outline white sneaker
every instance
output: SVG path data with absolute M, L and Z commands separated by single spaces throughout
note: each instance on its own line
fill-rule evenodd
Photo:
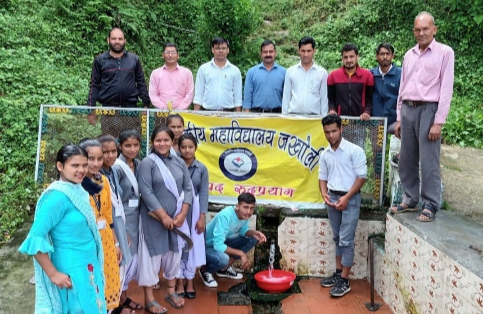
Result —
M 206 287 L 214 288 L 218 286 L 218 284 L 211 273 L 207 272 L 201 272 L 201 268 L 199 271 L 199 273 L 201 278 Z
M 222 277 L 227 278 L 234 279 L 238 280 L 243 278 L 243 275 L 240 273 L 235 272 L 231 266 L 229 268 L 224 271 L 220 270 L 216 272 L 216 274 L 218 277 Z

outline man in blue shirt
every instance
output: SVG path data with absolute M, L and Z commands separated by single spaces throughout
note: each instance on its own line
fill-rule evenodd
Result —
M 275 62 L 276 56 L 276 48 L 274 43 L 270 40 L 265 40 L 261 45 L 261 50 L 260 55 L 262 59 L 261 63 L 249 69 L 245 81 L 243 106 L 244 112 L 272 112 L 281 113 L 283 91 L 286 69 Z
M 376 50 L 376 59 L 379 64 L 379 66 L 370 70 L 374 77 L 374 88 L 372 102 L 372 116 L 379 117 L 387 117 L 387 127 L 388 133 L 393 134 L 396 123 L 396 109 L 400 83 L 401 73 L 401 68 L 394 65 L 392 62 L 394 55 L 394 49 L 392 45 L 388 43 L 381 43 Z
M 250 261 L 247 256 L 246 253 L 255 246 L 257 242 L 261 243 L 266 242 L 266 237 L 262 232 L 248 229 L 248 221 L 254 212 L 256 200 L 252 194 L 248 193 L 243 193 L 238 196 L 238 203 L 234 206 L 226 207 L 215 216 L 206 227 L 206 265 L 200 268 L 200 274 L 204 284 L 208 287 L 217 287 L 218 284 L 211 274 L 215 272 L 218 277 L 222 277 L 234 279 L 242 279 L 243 275 L 238 273 L 232 269 L 231 265 L 236 259 L 240 259 L 242 263 L 241 269 L 245 270 L 250 268 Z

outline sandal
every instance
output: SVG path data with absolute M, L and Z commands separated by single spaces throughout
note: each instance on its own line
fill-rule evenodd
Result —
M 139 310 L 143 309 L 143 306 L 141 304 L 137 303 L 129 298 L 128 296 L 125 301 L 121 304 L 122 307 L 129 308 L 135 310 Z
M 174 294 L 166 295 L 164 299 L 167 302 L 173 307 L 177 309 L 179 309 L 183 308 L 184 304 L 185 303 L 179 303 L 180 298 L 181 299 L 176 293 L 172 293 Z
M 163 307 L 155 300 L 154 301 L 148 302 L 145 306 L 146 313 L 147 312 L 153 314 L 162 314 L 167 312 L 168 310 L 167 308 Z M 151 307 L 155 307 L 161 311 L 158 312 L 154 312 L 151 310 L 150 309 Z
M 409 206 L 410 205 L 404 204 L 397 204 L 396 206 L 392 206 L 389 211 L 393 214 L 397 214 L 407 212 L 416 212 L 417 210 L 417 208 Z M 406 205 L 406 207 L 402 206 L 405 205 Z
M 178 288 L 176 285 L 175 290 L 175 292 L 179 297 L 184 298 L 186 294 L 186 290 L 184 288 L 182 292 L 177 292 Z
M 196 297 L 196 290 L 194 286 L 194 283 L 193 285 L 193 291 L 187 291 L 187 287 L 186 285 L 184 286 L 185 294 L 186 298 L 191 299 L 195 299 Z
M 430 222 L 434 220 L 435 216 L 435 214 L 431 209 L 425 208 L 417 218 L 417 221 L 422 222 Z
M 120 306 L 116 308 L 112 311 L 112 314 L 134 314 L 136 313 L 135 310 L 131 309 L 127 307 Z

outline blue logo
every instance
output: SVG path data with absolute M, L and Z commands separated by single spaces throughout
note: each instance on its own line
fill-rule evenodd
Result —
M 245 148 L 233 148 L 225 151 L 220 155 L 219 160 L 219 166 L 223 174 L 229 179 L 235 181 L 244 181 L 250 179 L 257 172 L 258 162 L 255 155 L 249 150 Z

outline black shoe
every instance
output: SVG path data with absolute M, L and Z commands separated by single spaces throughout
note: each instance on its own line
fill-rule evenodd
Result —
M 185 298 L 186 292 L 185 288 L 184 291 L 179 293 L 177 292 L 176 292 L 178 289 L 179 288 L 175 287 L 175 293 L 180 297 L 183 298 Z
M 201 269 L 199 270 L 200 276 L 203 282 L 207 287 L 214 288 L 218 286 L 218 284 L 211 273 L 207 272 L 202 272 Z
M 228 278 L 238 280 L 243 279 L 243 275 L 240 273 L 235 272 L 231 266 L 224 271 L 220 270 L 216 272 L 216 275 L 219 277 L 224 278 Z
M 332 287 L 336 285 L 341 279 L 341 275 L 336 273 L 333 273 L 333 275 L 329 277 L 322 279 L 320 283 L 322 287 Z
M 184 288 L 185 292 L 185 297 L 189 299 L 195 299 L 196 297 L 196 290 L 193 284 L 193 290 L 195 290 L 190 292 L 186 290 L 186 284 Z
M 341 279 L 330 291 L 330 295 L 334 297 L 340 297 L 344 295 L 350 291 L 351 290 L 349 282 L 346 283 L 345 281 Z

